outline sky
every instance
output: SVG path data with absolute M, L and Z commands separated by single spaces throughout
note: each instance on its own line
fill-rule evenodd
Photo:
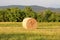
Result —
M 0 6 L 4 6 L 13 5 L 35 5 L 47 7 L 60 8 L 60 0 L 0 0 Z

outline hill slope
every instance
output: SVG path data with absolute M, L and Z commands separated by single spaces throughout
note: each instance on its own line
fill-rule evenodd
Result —
M 49 8 L 40 6 L 32 5 L 33 6 L 29 6 L 36 12 L 38 12 L 43 11 L 47 9 L 49 9 L 55 12 L 60 12 L 60 8 Z M 0 6 L 1 10 L 3 7 L 3 9 L 6 8 L 10 8 L 13 7 L 11 8 L 17 7 L 22 9 L 26 6 L 18 5 L 10 5 L 8 6 Z

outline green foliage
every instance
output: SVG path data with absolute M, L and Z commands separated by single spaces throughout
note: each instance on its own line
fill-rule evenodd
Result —
M 30 17 L 35 18 L 36 17 L 36 13 L 33 11 L 31 7 L 25 7 L 24 10 L 25 15 L 26 13 L 26 17 Z
M 41 13 L 34 12 L 32 8 L 30 7 L 25 7 L 24 9 L 16 8 L 9 8 L 3 9 L 1 10 L 0 8 L 0 22 L 22 22 L 24 18 L 25 18 L 29 17 L 34 18 L 39 22 L 60 22 L 60 14 L 53 12 L 52 11 L 48 9 L 44 11 Z

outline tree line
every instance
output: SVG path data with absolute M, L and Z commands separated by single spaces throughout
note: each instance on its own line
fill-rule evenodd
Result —
M 52 11 L 48 9 L 42 12 L 34 12 L 31 7 L 25 7 L 24 9 L 16 8 L 12 8 L 0 9 L 0 22 L 22 22 L 24 18 L 25 18 L 29 17 L 34 18 L 39 22 L 60 22 L 60 13 L 52 12 Z

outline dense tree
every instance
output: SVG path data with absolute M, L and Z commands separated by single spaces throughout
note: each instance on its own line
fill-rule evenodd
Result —
M 33 11 L 31 7 L 25 7 L 24 10 L 25 15 L 26 13 L 26 17 L 31 17 L 36 19 L 37 17 L 37 16 L 36 12 Z
M 52 12 L 52 11 L 48 9 L 42 12 L 38 13 L 33 11 L 32 8 L 27 6 L 28 7 L 23 8 L 25 9 L 16 8 L 12 8 L 0 9 L 0 22 L 22 22 L 24 18 L 29 17 L 34 18 L 39 22 L 60 22 L 60 13 Z
M 48 9 L 49 10 L 45 10 L 43 13 L 43 18 L 44 22 L 50 22 L 51 20 L 51 18 L 55 17 L 53 16 L 53 12 L 52 11 Z

